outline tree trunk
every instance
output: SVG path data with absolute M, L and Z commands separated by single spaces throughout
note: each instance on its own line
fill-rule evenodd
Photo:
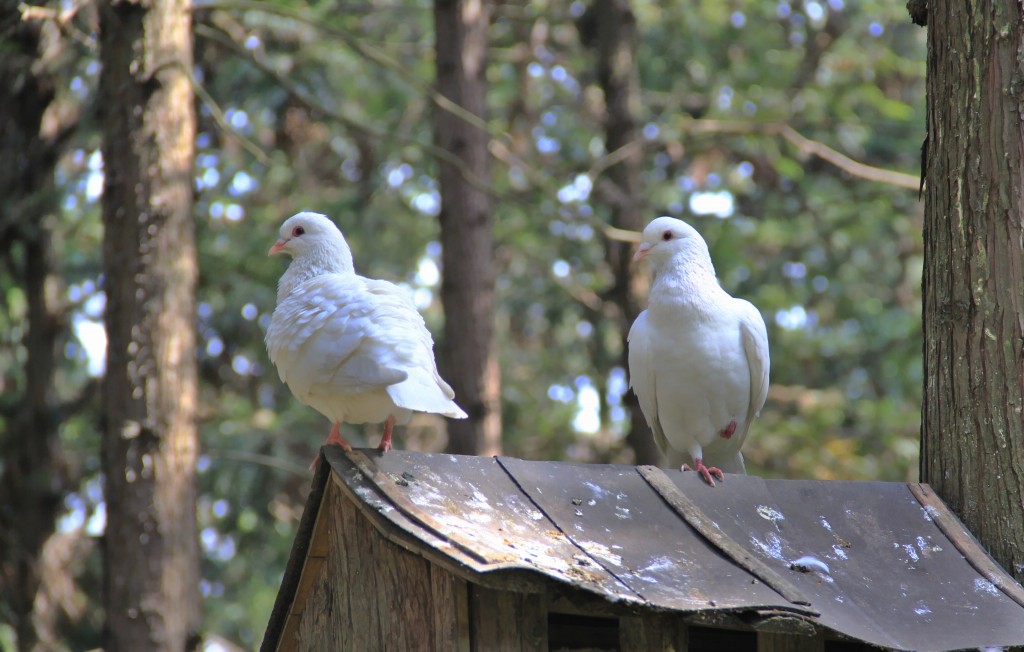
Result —
M 595 0 L 581 18 L 578 26 L 583 44 L 595 51 L 598 82 L 603 92 L 605 103 L 605 139 L 607 152 L 621 155 L 618 161 L 607 169 L 602 197 L 610 207 L 610 222 L 613 227 L 641 232 L 650 217 L 646 215 L 641 176 L 643 161 L 643 148 L 637 132 L 637 122 L 641 98 L 638 69 L 635 60 L 637 36 L 636 22 L 628 0 Z M 631 273 L 632 249 L 631 244 L 606 239 L 606 259 L 613 273 L 614 282 L 609 294 L 616 307 L 622 341 L 621 367 L 628 370 L 626 338 L 630 327 L 641 310 L 642 294 L 638 276 Z M 624 399 L 631 412 L 631 427 L 626 441 L 634 450 L 636 464 L 659 464 L 661 456 L 634 394 L 630 390 Z
M 985 0 L 968 4 L 955 0 L 928 1 L 927 141 L 924 240 L 924 396 L 921 459 L 921 475 L 951 507 L 990 552 L 1016 579 L 1024 581 L 1024 329 L 1024 125 L 1024 65 L 1018 55 L 1024 48 L 1024 23 L 1017 0 Z
M 68 327 L 59 300 L 60 289 L 52 243 L 51 224 L 56 203 L 52 180 L 60 148 L 58 133 L 41 134 L 43 115 L 54 98 L 55 81 L 40 63 L 40 23 L 22 21 L 16 0 L 0 1 L 0 22 L 13 26 L 5 33 L 6 52 L 0 60 L 0 106 L 4 107 L 5 119 L 0 120 L 0 194 L 0 258 L 15 275 L 14 283 L 25 290 L 27 330 L 21 340 L 26 352 L 23 383 L 14 385 L 15 396 L 6 396 L 0 407 L 0 423 L 7 423 L 0 436 L 0 540 L 0 599 L 13 620 L 19 650 L 33 650 L 39 638 L 33 619 L 35 599 L 41 583 L 40 567 L 43 545 L 53 533 L 65 488 L 55 412 L 57 408 L 53 387 L 58 357 L 58 343 Z
M 105 321 L 108 338 L 107 367 L 103 391 L 103 464 L 107 521 L 104 543 L 104 601 L 107 615 L 106 648 L 109 652 L 136 650 L 182 651 L 198 648 L 201 616 L 195 478 L 197 439 L 195 416 L 197 398 L 195 300 L 197 273 L 192 191 L 195 121 L 190 75 L 192 64 L 191 23 L 186 0 L 109 0 L 101 4 L 101 75 L 99 96 L 103 97 L 103 152 L 105 183 L 103 196 Z
M 443 275 L 441 294 L 446 316 L 439 364 L 443 375 L 454 389 L 456 402 L 469 414 L 467 420 L 449 420 L 449 453 L 491 455 L 501 452 L 500 372 L 494 338 L 495 286 L 493 224 L 490 196 L 466 177 L 488 180 L 489 162 L 489 134 L 446 109 L 435 108 L 435 138 L 437 145 L 462 163 L 458 166 L 444 160 L 438 160 L 441 201 L 440 215 Z M 434 7 L 438 92 L 472 115 L 486 120 L 486 59 L 491 8 L 488 0 L 436 0 Z

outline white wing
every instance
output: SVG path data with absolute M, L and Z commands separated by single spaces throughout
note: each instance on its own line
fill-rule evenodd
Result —
M 765 402 L 768 393 L 770 365 L 769 350 L 766 327 L 759 311 L 751 304 L 745 300 L 732 298 L 729 307 L 736 316 L 738 323 L 741 344 L 749 378 L 749 395 L 747 401 L 747 412 L 731 440 L 716 439 L 704 448 L 705 464 L 716 466 L 725 472 L 746 474 L 745 467 L 742 455 L 739 450 L 744 444 L 753 420 L 758 415 Z
M 366 291 L 362 279 L 353 275 L 325 274 L 302 283 L 275 309 L 267 336 L 268 351 L 282 379 L 301 399 L 312 393 L 358 393 L 382 388 L 405 380 L 408 376 L 403 364 L 409 344 L 393 338 L 396 313 L 408 319 L 392 302 L 381 301 L 377 294 Z M 412 307 L 412 317 L 422 325 L 422 319 Z
M 748 425 L 759 414 L 766 400 L 769 386 L 770 364 L 769 346 L 766 326 L 758 309 L 747 301 L 735 298 L 734 305 L 739 315 L 741 336 L 744 350 L 750 372 L 750 401 L 746 420 Z
M 437 369 L 433 351 L 434 341 L 420 314 L 416 309 L 408 292 L 387 281 L 364 279 L 367 291 L 378 299 L 380 307 L 373 315 L 382 342 L 393 351 L 406 376 L 403 381 L 389 386 L 387 392 L 396 405 L 408 409 L 436 413 L 455 418 L 467 418 L 465 412 L 453 401 L 454 391 L 440 375 Z
M 651 330 L 648 321 L 648 310 L 643 310 L 634 321 L 627 338 L 628 346 L 628 360 L 630 384 L 636 394 L 642 412 L 653 433 L 656 444 L 663 454 L 668 455 L 673 452 L 665 437 L 658 413 L 656 385 L 656 375 L 650 349 Z

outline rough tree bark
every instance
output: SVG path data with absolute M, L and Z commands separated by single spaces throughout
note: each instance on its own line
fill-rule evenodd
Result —
M 927 144 L 924 235 L 924 393 L 921 462 L 921 479 L 931 484 L 991 553 L 1016 579 L 1024 581 L 1024 300 L 1024 59 L 1024 21 L 1018 0 L 983 0 L 969 4 L 954 0 L 928 0 Z
M 0 64 L 0 104 L 6 116 L 0 122 L 0 225 L 0 258 L 16 276 L 15 283 L 24 290 L 27 302 L 27 330 L 21 342 L 26 352 L 23 383 L 8 389 L 0 406 L 0 421 L 8 424 L 0 433 L 0 539 L 0 599 L 12 617 L 19 651 L 34 649 L 39 637 L 33 621 L 34 602 L 41 583 L 40 567 L 43 544 L 53 533 L 66 482 L 58 441 L 57 403 L 53 387 L 58 358 L 58 343 L 68 329 L 61 302 L 50 228 L 56 203 L 52 181 L 64 128 L 51 124 L 44 134 L 43 117 L 55 96 L 55 78 L 42 67 L 42 23 L 22 21 L 17 0 L 1 0 L 0 5 L 0 35 L 5 45 Z
M 445 324 L 439 359 L 442 374 L 454 389 L 457 403 L 469 414 L 467 420 L 449 420 L 449 453 L 493 455 L 501 452 L 500 373 L 494 338 L 495 288 L 493 221 L 490 196 L 466 176 L 487 180 L 489 167 L 488 133 L 448 110 L 436 107 L 434 116 L 436 144 L 462 163 L 458 166 L 446 160 L 438 159 L 441 206 L 440 216 L 443 272 L 441 295 L 444 306 Z M 489 0 L 437 0 L 434 5 L 437 90 L 472 116 L 486 120 L 486 60 L 491 9 Z
M 197 376 L 195 353 L 195 292 L 197 265 L 192 207 L 195 122 L 190 74 L 192 63 L 191 23 L 188 0 L 107 0 L 102 3 L 100 21 L 102 122 L 105 183 L 103 196 L 105 321 L 108 338 L 107 367 L 103 390 L 103 464 L 107 521 L 104 543 L 104 601 L 107 617 L 105 649 L 111 652 L 136 650 L 181 651 L 198 648 L 201 615 L 195 481 Z
M 639 74 L 635 59 L 637 36 L 637 25 L 628 0 L 595 0 L 581 18 L 578 25 L 582 43 L 595 52 L 598 82 L 603 92 L 605 103 L 604 121 L 606 150 L 618 159 L 604 173 L 606 183 L 598 182 L 598 189 L 610 209 L 610 223 L 613 227 L 641 232 L 651 216 L 646 215 L 641 174 L 644 152 L 638 137 L 637 122 L 640 109 L 640 93 Z M 626 334 L 642 308 L 642 289 L 639 276 L 631 273 L 632 246 L 627 243 L 606 239 L 606 259 L 613 273 L 614 282 L 607 295 L 615 305 L 622 339 L 621 368 L 628 369 Z M 630 390 L 624 399 L 631 411 L 631 428 L 626 440 L 634 452 L 637 464 L 660 464 L 662 458 L 634 394 Z

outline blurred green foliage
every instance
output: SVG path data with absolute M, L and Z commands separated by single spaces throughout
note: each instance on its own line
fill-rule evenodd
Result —
M 920 351 L 921 206 L 913 189 L 857 178 L 763 128 L 781 123 L 866 165 L 917 175 L 924 128 L 924 31 L 912 26 L 901 3 L 886 2 L 739 0 L 717 3 L 635 2 L 640 39 L 637 58 L 643 94 L 644 202 L 651 217 L 666 213 L 689 220 L 708 240 L 723 286 L 761 308 L 770 327 L 773 390 L 745 448 L 750 472 L 774 477 L 909 480 L 916 479 L 921 390 Z M 413 290 L 435 335 L 439 331 L 436 167 L 431 144 L 432 16 L 429 2 L 365 3 L 224 0 L 194 6 L 200 125 L 195 173 L 200 264 L 201 496 L 199 506 L 207 630 L 250 650 L 260 639 L 283 571 L 310 476 L 305 468 L 329 430 L 325 419 L 294 401 L 267 360 L 263 340 L 284 261 L 265 257 L 282 219 L 304 208 L 330 214 L 348 236 L 360 273 L 405 283 Z M 609 284 L 602 233 L 610 188 L 599 173 L 608 162 L 601 137 L 603 106 L 591 54 L 581 46 L 576 24 L 584 4 L 534 0 L 495 8 L 489 78 L 496 224 L 505 453 L 526 458 L 629 463 L 632 455 L 623 442 L 625 371 L 615 366 L 621 334 L 603 295 Z M 64 295 L 73 318 L 57 392 L 71 396 L 89 381 L 101 311 L 98 137 L 84 124 L 58 169 L 62 208 L 54 226 Z M 68 499 L 62 530 L 101 531 L 102 499 L 97 478 L 99 439 L 95 404 L 87 406 L 62 424 L 63 447 L 85 481 Z M 17 387 L 25 297 L 2 275 L 2 395 Z M 82 45 L 65 71 L 64 101 L 94 112 L 98 70 L 95 48 Z M 79 565 L 78 594 L 86 606 L 68 625 L 68 641 L 97 641 L 98 562 Z M 425 450 L 444 448 L 444 423 L 423 415 L 397 436 L 398 447 Z M 345 428 L 355 442 L 371 440 L 379 427 Z

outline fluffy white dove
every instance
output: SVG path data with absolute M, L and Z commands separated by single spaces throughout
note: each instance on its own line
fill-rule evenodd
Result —
M 413 412 L 437 413 L 452 418 L 466 418 L 466 413 L 453 401 L 454 392 L 438 373 L 433 352 L 433 340 L 407 291 L 387 281 L 364 278 L 355 273 L 351 251 L 340 229 L 325 215 L 303 211 L 285 220 L 268 255 L 287 254 L 293 259 L 279 281 L 276 308 L 266 335 L 267 351 L 281 378 L 299 400 L 327 417 L 334 424 L 325 444 L 352 448 L 340 434 L 340 423 L 384 422 L 384 432 L 378 448 L 382 453 L 390 449 L 393 425 L 407 425 Z
M 654 275 L 646 309 L 636 318 L 628 337 L 630 382 L 660 450 L 676 465 L 688 454 L 696 470 L 713 487 L 712 476 L 724 481 L 723 471 L 745 473 L 741 450 L 752 420 L 758 415 L 766 399 L 769 382 L 769 348 L 766 328 L 760 312 L 749 302 L 731 296 L 719 285 L 706 243 L 695 229 L 677 218 L 657 217 L 647 226 L 633 260 L 648 259 Z

